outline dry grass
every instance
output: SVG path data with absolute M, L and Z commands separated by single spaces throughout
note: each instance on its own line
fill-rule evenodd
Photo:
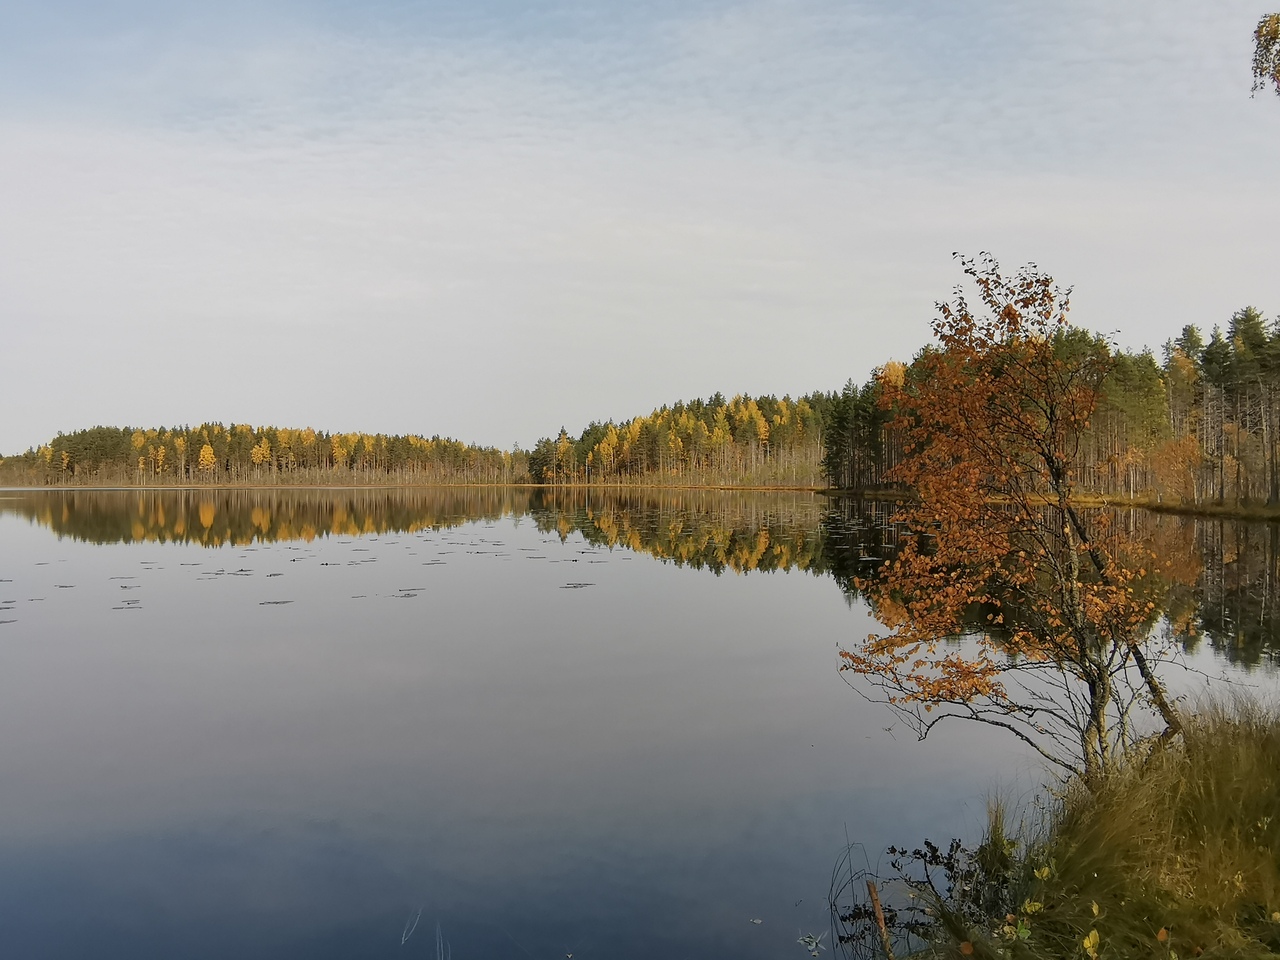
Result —
M 916 956 L 1067 959 L 1072 958 L 1280 958 L 1280 714 L 1252 703 L 1208 704 L 1189 721 L 1184 740 L 1160 752 L 1132 756 L 1096 793 L 1075 786 L 1043 812 L 1011 827 L 1003 810 L 994 806 L 987 838 L 942 883 L 912 888 L 930 912 Z

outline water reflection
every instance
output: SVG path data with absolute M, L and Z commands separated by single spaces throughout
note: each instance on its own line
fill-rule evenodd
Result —
M 904 755 L 874 708 L 853 699 L 837 673 L 832 638 L 865 633 L 868 619 L 819 577 L 757 574 L 820 563 L 823 501 L 817 497 L 633 496 L 454 489 L 437 491 L 63 493 L 0 499 L 0 602 L 13 608 L 0 632 L 0 870 L 0 954 L 16 956 L 323 958 L 430 956 L 437 921 L 460 958 L 726 956 L 763 960 L 796 951 L 796 929 L 822 929 L 830 862 L 854 817 L 859 837 L 878 846 L 939 822 L 961 829 L 965 813 L 928 787 L 938 779 L 975 796 L 993 772 L 983 741 L 929 743 Z M 406 921 L 420 912 L 424 927 L 402 946 Z M 628 545 L 650 550 L 665 562 L 643 562 Z
M 92 543 L 187 543 L 210 547 L 441 530 L 476 521 L 530 517 L 538 530 L 564 540 L 577 533 L 596 548 L 622 548 L 678 565 L 724 573 L 800 570 L 833 578 L 851 602 L 857 598 L 856 579 L 870 576 L 908 532 L 894 521 L 894 503 L 835 499 L 804 493 L 750 494 L 718 491 L 489 487 L 355 489 L 247 489 L 11 491 L 0 496 L 0 513 L 16 514 L 61 536 Z M 1190 517 L 1136 510 L 1111 511 L 1107 522 L 1114 535 L 1144 544 L 1156 555 L 1158 571 L 1144 585 L 1157 605 L 1159 627 L 1171 629 L 1189 653 L 1206 644 L 1233 663 L 1250 666 L 1275 659 L 1280 642 L 1280 524 Z
M 589 544 L 610 548 L 622 547 L 682 566 L 725 572 L 785 571 L 795 569 L 823 573 L 826 569 L 822 521 L 828 506 L 825 499 L 808 494 L 747 495 L 710 491 L 608 491 L 568 489 L 543 492 L 529 507 L 540 530 L 557 533 L 562 539 L 579 532 Z
M 1181 559 L 1189 566 L 1201 566 L 1193 594 L 1183 598 L 1184 608 L 1194 616 L 1196 634 L 1205 636 L 1213 649 L 1234 662 L 1249 665 L 1275 660 L 1280 649 L 1280 614 L 1277 610 L 1280 569 L 1280 524 L 1245 523 L 1221 520 L 1182 521 L 1190 530 Z
M 797 932 L 822 929 L 830 865 L 849 834 L 873 851 L 927 834 L 960 835 L 980 819 L 984 792 L 1028 764 L 998 732 L 958 728 L 916 745 L 843 685 L 834 648 L 875 628 L 853 585 L 890 557 L 902 537 L 892 504 L 831 500 L 811 494 L 450 488 L 399 490 L 0 491 L 0 913 L 0 954 L 27 957 L 280 957 L 431 956 L 437 920 L 461 958 L 731 956 L 754 960 L 798 954 Z M 1243 663 L 1265 662 L 1276 648 L 1274 528 L 1126 512 L 1114 524 L 1162 555 L 1161 608 L 1191 644 L 1206 643 Z M 424 910 L 418 936 L 401 945 L 406 920 Z
M 0 512 L 12 512 L 51 529 L 56 535 L 96 543 L 178 542 L 217 546 L 439 530 L 475 521 L 493 521 L 505 516 L 531 516 L 540 531 L 557 535 L 562 541 L 579 532 L 593 546 L 625 548 L 683 565 L 721 571 L 825 570 L 821 522 L 827 501 L 810 494 L 756 496 L 710 491 L 614 491 L 496 487 L 443 487 L 404 489 L 301 490 L 57 491 L 13 494 L 0 502 Z
M 491 520 L 530 512 L 530 490 L 506 487 L 446 487 L 421 489 L 284 490 L 229 489 L 135 490 L 19 492 L 0 500 L 0 512 L 15 513 L 52 530 L 56 535 L 99 544 L 157 542 L 193 543 L 209 547 L 283 541 L 312 541 L 323 537 L 380 534 L 445 528 L 476 520 Z
M 1141 547 L 1136 553 L 1150 568 L 1136 584 L 1155 605 L 1149 629 L 1169 631 L 1188 654 L 1206 646 L 1236 666 L 1250 667 L 1275 662 L 1280 656 L 1280 595 L 1280 524 L 1189 516 L 1133 509 L 1107 510 L 1103 523 L 1093 525 L 1109 530 L 1115 556 L 1124 556 L 1127 544 Z M 909 532 L 893 522 L 893 505 L 838 501 L 823 518 L 824 565 L 851 601 L 858 598 L 857 577 L 868 578 Z M 974 608 L 975 625 L 984 625 L 986 611 Z

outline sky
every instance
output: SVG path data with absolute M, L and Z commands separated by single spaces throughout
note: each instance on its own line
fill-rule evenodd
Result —
M 13 453 L 90 424 L 155 426 L 212 421 L 443 435 L 502 448 L 697 396 L 832 391 L 890 359 L 907 360 L 929 340 L 934 308 L 963 278 L 952 254 L 990 251 L 1009 270 L 1031 261 L 1074 290 L 1072 320 L 1129 348 L 1158 347 L 1188 323 L 1209 330 L 1246 304 L 1280 318 L 1280 98 L 1250 94 L 1253 25 L 1269 8 L 1235 0 L 760 0 L 756 2 L 435 0 L 223 0 L 6 0 L 0 6 L 0 453 Z

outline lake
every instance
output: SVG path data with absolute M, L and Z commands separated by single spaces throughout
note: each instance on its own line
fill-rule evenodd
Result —
M 1042 768 L 1010 739 L 976 726 L 943 727 L 923 743 L 845 683 L 836 653 L 877 626 L 848 588 L 850 575 L 887 549 L 890 507 L 797 494 L 542 492 L 494 487 L 433 490 L 0 491 L 0 954 L 17 957 L 458 958 L 804 958 L 800 933 L 827 933 L 830 874 L 847 842 L 860 843 L 874 866 L 886 844 L 975 835 L 994 789 L 1030 793 Z M 1194 666 L 1269 688 L 1276 640 L 1277 527 L 1130 514 L 1127 520 L 1180 564 L 1170 606 Z

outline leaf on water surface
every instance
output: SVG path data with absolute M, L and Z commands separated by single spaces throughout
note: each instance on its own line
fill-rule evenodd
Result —
M 292 600 L 270 600 L 266 601 L 261 601 L 258 605 L 285 605 L 295 602 Z
M 809 951 L 811 957 L 817 957 L 824 948 L 821 942 L 826 934 L 820 934 L 816 936 L 811 934 L 799 936 L 797 942 Z
M 596 585 L 593 583 L 571 582 L 564 585 L 560 589 L 579 589 Z

